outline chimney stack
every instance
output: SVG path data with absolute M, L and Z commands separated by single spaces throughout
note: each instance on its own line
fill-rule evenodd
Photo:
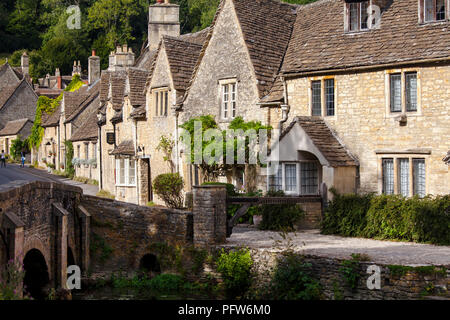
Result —
M 25 51 L 22 55 L 21 60 L 21 66 L 22 72 L 24 75 L 28 75 L 29 73 L 29 58 L 26 52 Z
M 111 52 L 110 56 L 109 57 L 109 66 L 108 70 L 110 71 L 114 71 L 122 69 L 133 66 L 135 63 L 135 55 L 133 52 L 132 48 L 128 48 L 127 44 L 122 45 L 124 46 L 117 46 L 116 51 Z
M 60 69 L 56 67 L 55 76 L 57 80 L 57 87 L 58 89 L 62 89 L 62 78 L 60 73 Z
M 92 55 L 88 60 L 88 79 L 89 85 L 90 85 L 100 78 L 101 69 L 100 62 L 100 57 L 96 56 L 96 51 L 94 50 L 92 51 Z
M 157 49 L 162 36 L 166 35 L 176 37 L 180 36 L 179 5 L 172 4 L 167 0 L 163 1 L 159 0 L 156 4 L 150 5 L 149 10 L 148 40 L 148 46 L 151 51 Z

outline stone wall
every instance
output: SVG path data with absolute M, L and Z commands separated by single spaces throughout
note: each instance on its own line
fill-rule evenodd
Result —
M 147 254 L 153 254 L 157 257 L 157 253 L 153 252 L 152 245 L 163 243 L 170 245 L 187 245 L 192 242 L 193 218 L 191 212 L 158 207 L 144 207 L 112 200 L 88 196 L 83 196 L 82 204 L 91 215 L 91 266 L 90 271 L 94 274 L 103 274 L 125 270 L 131 273 L 138 269 L 142 257 Z
M 341 270 L 343 260 L 337 259 L 308 255 L 304 257 L 304 262 L 312 265 L 310 270 L 313 277 L 319 280 L 321 286 L 324 299 L 333 300 L 343 299 L 348 300 L 373 300 L 422 299 L 428 296 L 437 295 L 441 298 L 450 299 L 450 294 L 448 290 L 450 287 L 450 265 L 434 267 L 437 272 L 431 272 L 432 267 L 420 268 L 411 271 L 407 271 L 401 267 L 397 267 L 398 271 L 393 271 L 395 267 L 372 262 L 359 262 L 358 270 L 359 278 L 357 288 L 352 290 L 343 276 Z M 270 280 L 277 262 L 280 253 L 272 249 L 251 249 L 251 253 L 254 260 L 254 265 L 253 270 L 256 274 L 254 287 L 257 288 L 267 284 Z M 380 290 L 375 289 L 373 290 L 368 289 L 367 280 L 372 274 L 367 273 L 368 267 L 374 265 L 380 266 L 381 276 Z
M 447 194 L 450 189 L 450 167 L 442 161 L 449 148 L 449 144 L 442 141 L 450 141 L 450 110 L 448 106 L 450 99 L 450 66 L 442 65 L 440 66 L 423 66 L 415 68 L 410 68 L 339 74 L 333 76 L 335 80 L 335 95 L 336 103 L 335 116 L 324 118 L 328 125 L 336 131 L 337 135 L 350 152 L 360 161 L 360 192 L 381 192 L 381 158 L 425 158 L 426 172 L 426 192 L 432 194 Z M 389 74 L 393 72 L 409 72 L 417 71 L 418 86 L 418 112 L 406 112 L 407 120 L 406 125 L 401 125 L 397 119 L 398 113 L 392 114 L 389 110 Z M 301 78 L 287 80 L 289 102 L 291 109 L 285 127 L 289 125 L 295 116 L 311 116 L 311 81 L 323 79 L 320 77 L 301 77 Z M 418 154 L 411 151 L 406 154 L 396 154 L 400 151 L 404 152 L 410 149 L 428 149 L 430 154 Z M 374 152 L 383 150 L 383 154 Z

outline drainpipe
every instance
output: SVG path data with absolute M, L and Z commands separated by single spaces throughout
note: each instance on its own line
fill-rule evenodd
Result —
M 102 170 L 102 140 L 101 129 L 101 125 L 99 125 L 99 135 L 98 133 L 99 141 L 99 187 L 101 191 L 103 188 Z M 99 119 L 99 123 L 101 120 L 102 119 Z
M 61 149 L 60 142 L 61 138 L 60 131 L 60 127 L 58 124 L 58 159 L 57 168 L 58 166 L 59 170 L 61 170 L 60 166 L 61 158 L 60 160 L 61 156 Z
M 139 170 L 139 159 L 137 149 L 138 143 L 137 138 L 137 120 L 135 119 L 132 120 L 133 125 L 134 141 L 134 146 L 136 157 L 135 173 L 136 175 L 135 179 L 136 181 L 137 203 L 137 205 L 140 205 L 140 187 L 139 189 L 140 182 L 139 175 L 137 174 Z
M 290 111 L 290 106 L 289 106 L 287 90 L 287 85 L 284 77 L 283 75 L 280 79 L 283 83 L 283 88 L 284 104 L 281 105 L 282 114 L 282 118 L 279 123 L 279 127 L 280 133 L 282 132 L 283 128 L 283 124 L 288 120 L 288 116 Z
M 179 150 L 179 141 L 178 143 L 179 138 L 178 121 L 179 113 L 180 112 L 176 111 L 175 116 L 175 127 L 176 125 L 175 131 L 176 129 L 175 136 L 175 140 L 176 158 L 176 172 L 180 173 L 179 172 L 180 168 L 179 163 L 179 155 L 180 157 Z

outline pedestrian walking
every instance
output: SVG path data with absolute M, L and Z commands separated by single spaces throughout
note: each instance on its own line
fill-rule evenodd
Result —
M 2 150 L 2 152 L 0 154 L 0 167 L 6 167 L 6 156 L 4 152 L 4 150 Z
M 21 166 L 23 169 L 25 161 L 25 156 L 22 152 L 21 157 Z

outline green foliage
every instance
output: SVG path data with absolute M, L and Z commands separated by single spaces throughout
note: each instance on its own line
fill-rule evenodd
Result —
M 72 163 L 73 155 L 74 157 L 74 152 L 73 143 L 70 141 L 64 141 L 65 149 L 65 154 L 66 162 L 65 169 L 65 173 L 72 179 L 75 174 L 75 169 Z
M 304 217 L 305 213 L 299 205 L 295 204 L 270 204 L 268 205 L 262 205 L 260 209 L 260 213 L 262 216 L 262 220 L 258 228 L 262 230 L 285 231 L 295 231 L 295 224 L 301 220 Z M 284 196 L 284 193 L 279 191 L 280 192 L 269 192 L 267 196 Z
M 28 139 L 30 150 L 34 147 L 38 148 L 42 141 L 44 133 L 44 128 L 41 126 L 42 122 L 42 115 L 44 112 L 49 115 L 53 113 L 59 105 L 63 98 L 63 92 L 57 98 L 53 99 L 49 98 L 45 96 L 41 96 L 38 98 L 35 118 L 31 132 L 31 133 Z M 84 84 L 78 75 L 75 75 L 72 79 L 71 83 L 66 87 L 64 91 L 68 92 L 72 92 L 78 90 Z
M 374 238 L 381 239 L 389 239 L 429 243 L 446 245 L 450 244 L 450 195 L 433 197 L 428 196 L 422 199 L 418 197 L 406 198 L 396 195 L 340 195 L 336 194 L 334 199 L 329 205 L 325 213 L 325 217 L 322 223 L 322 234 L 337 234 L 345 236 Z
M 11 157 L 15 160 L 20 160 L 21 158 L 21 154 L 23 153 L 25 154 L 29 152 L 28 147 L 28 140 L 26 139 L 23 141 L 22 141 L 19 136 L 18 138 L 12 141 L 10 152 Z
M 387 266 L 390 272 L 393 276 L 400 277 L 404 276 L 408 273 L 417 273 L 421 275 L 440 275 L 444 277 L 448 274 L 447 273 L 446 268 L 442 267 L 430 266 L 421 266 L 415 267 L 411 266 L 393 265 L 389 265 Z
M 110 199 L 115 199 L 115 196 L 109 192 L 105 190 L 99 190 L 97 194 L 95 195 L 98 197 Z
M 3 266 L 0 266 L 0 300 L 18 300 L 22 299 L 21 293 L 19 290 L 22 288 L 23 280 L 25 276 L 25 271 L 22 265 L 19 261 L 10 260 L 8 263 Z M 28 299 L 28 297 L 26 296 L 23 298 Z
M 242 248 L 242 249 L 226 252 L 223 248 L 220 255 L 217 260 L 217 271 L 221 273 L 227 294 L 229 298 L 237 298 L 242 297 L 244 293 L 248 290 L 251 284 L 251 269 L 253 265 L 253 261 L 249 250 Z
M 168 207 L 178 209 L 183 208 L 183 194 L 182 194 L 184 183 L 182 177 L 177 173 L 171 173 L 167 174 L 162 174 L 158 176 L 154 179 L 153 185 L 153 189 L 156 194 L 163 200 Z
M 90 245 L 90 251 L 93 256 L 97 256 L 98 255 L 99 260 L 101 263 L 105 263 L 111 256 L 113 251 L 113 248 L 99 235 L 95 233 L 92 233 L 92 237 Z
M 312 265 L 304 262 L 302 257 L 291 252 L 287 252 L 277 259 L 277 264 L 272 278 L 268 297 L 281 300 L 315 300 L 320 298 L 321 294 L 321 288 L 319 282 L 312 277 L 313 273 L 311 269 Z
M 342 261 L 341 266 L 339 270 L 346 283 L 352 290 L 356 290 L 360 278 L 359 265 L 359 261 L 357 256 L 352 254 L 352 259 L 350 260 L 346 260 Z
M 175 168 L 174 164 L 172 160 L 173 149 L 175 145 L 175 143 L 172 138 L 164 135 L 162 135 L 161 137 L 160 135 L 160 140 L 158 145 L 156 149 L 158 150 L 156 151 L 162 151 L 164 155 L 163 158 L 164 161 L 167 162 L 172 173 L 174 172 Z

